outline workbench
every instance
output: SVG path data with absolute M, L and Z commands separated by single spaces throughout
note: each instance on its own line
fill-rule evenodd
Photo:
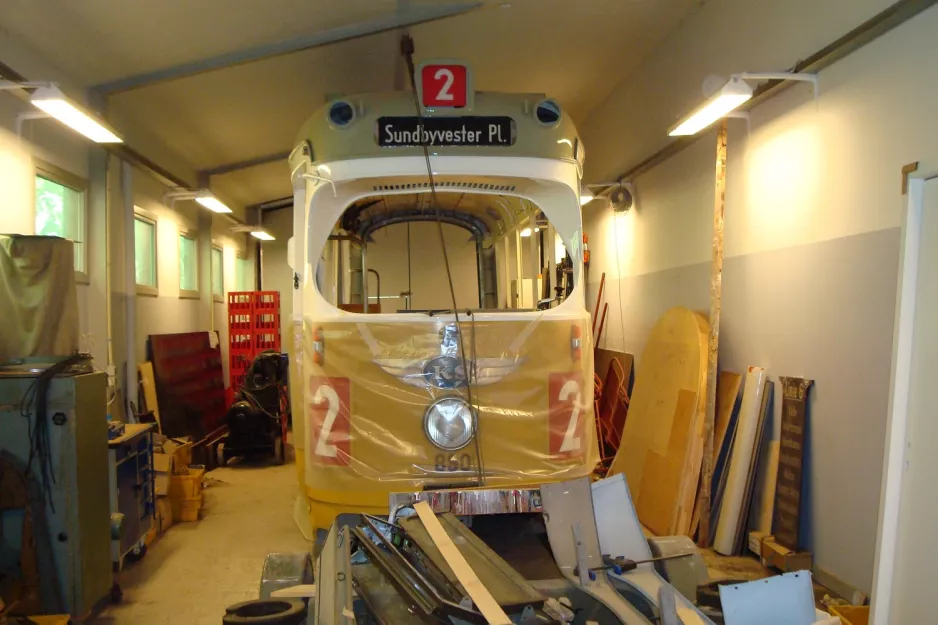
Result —
M 109 459 L 110 508 L 112 513 L 112 559 L 116 581 L 112 593 L 114 599 L 119 599 L 120 593 L 117 577 L 123 567 L 124 561 L 129 555 L 140 558 L 145 554 L 146 547 L 145 538 L 155 521 L 155 500 L 152 433 L 157 424 L 126 424 L 123 434 L 108 441 Z M 123 515 L 119 525 L 119 531 L 115 531 L 115 515 Z

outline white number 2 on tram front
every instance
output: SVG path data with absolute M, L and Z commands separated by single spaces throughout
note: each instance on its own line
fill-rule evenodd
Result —
M 567 453 L 579 450 L 581 446 L 581 438 L 577 436 L 580 407 L 580 390 L 578 381 L 572 379 L 566 381 L 560 390 L 558 399 L 562 402 L 568 402 L 572 395 L 572 408 L 559 450 L 562 453 Z
M 322 464 L 327 464 L 345 466 L 349 464 L 351 449 L 350 412 L 350 384 L 348 378 L 334 377 L 314 377 L 310 379 L 312 396 L 309 407 L 309 435 L 308 445 L 312 454 L 312 458 Z
M 454 100 L 454 96 L 451 91 L 455 78 L 453 71 L 448 68 L 440 68 L 434 75 L 435 80 L 442 80 L 444 81 L 440 88 L 436 97 L 436 100 L 450 102 Z
M 313 398 L 314 402 L 320 405 L 326 401 L 326 415 L 322 423 L 315 449 L 315 453 L 320 456 L 331 458 L 337 457 L 338 451 L 337 446 L 329 441 L 339 409 L 339 399 L 335 391 L 332 387 L 325 385 L 320 385 Z
M 549 375 L 548 386 L 549 410 L 549 453 L 553 455 L 566 456 L 577 456 L 584 450 L 583 437 L 584 428 L 581 402 L 582 376 L 580 372 L 569 372 L 567 373 L 553 373 Z

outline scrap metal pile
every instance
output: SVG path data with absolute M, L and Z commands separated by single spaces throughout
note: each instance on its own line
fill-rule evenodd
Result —
M 466 624 L 524 625 L 578 623 L 649 625 L 669 615 L 695 625 L 713 623 L 665 579 L 665 575 L 678 583 L 678 570 L 690 577 L 689 586 L 681 591 L 693 595 L 705 572 L 701 558 L 687 538 L 678 549 L 649 545 L 635 517 L 622 476 L 594 483 L 584 479 L 543 486 L 544 523 L 557 573 L 554 579 L 528 581 L 452 513 L 435 514 L 425 500 L 393 512 L 388 519 L 362 514 L 351 523 L 332 526 L 311 575 L 317 581 L 313 594 L 292 595 L 262 587 L 261 597 L 313 596 L 305 623 L 321 625 L 356 623 L 361 625 Z M 268 576 L 278 578 L 278 587 L 283 588 L 283 574 Z

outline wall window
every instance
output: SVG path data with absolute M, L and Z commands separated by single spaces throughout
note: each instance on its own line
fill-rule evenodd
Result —
M 157 295 L 157 260 L 156 227 L 155 222 L 147 218 L 137 215 L 134 221 L 135 259 L 135 270 L 137 290 L 138 293 L 153 295 Z
M 237 258 L 235 264 L 235 289 L 238 291 L 253 291 L 254 289 L 253 280 L 252 282 L 250 268 L 251 270 L 250 260 L 246 258 Z
M 185 234 L 181 234 L 179 238 L 179 261 L 180 295 L 183 296 L 198 297 L 198 259 L 197 242 L 195 237 Z
M 224 272 L 223 253 L 222 248 L 212 247 L 212 293 L 214 298 L 221 301 L 224 294 Z
M 38 235 L 58 236 L 72 241 L 74 248 L 74 268 L 80 278 L 87 278 L 86 221 L 85 182 L 78 178 L 51 166 L 43 165 L 37 167 L 35 179 L 35 230 Z

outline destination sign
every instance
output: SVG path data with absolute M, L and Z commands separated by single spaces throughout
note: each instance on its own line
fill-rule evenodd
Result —
M 382 117 L 378 119 L 377 142 L 380 147 L 406 147 L 413 146 L 444 147 L 460 146 L 475 147 L 508 147 L 515 143 L 515 124 L 512 118 L 503 116 L 493 117 L 432 117 L 422 118 L 413 117 Z

